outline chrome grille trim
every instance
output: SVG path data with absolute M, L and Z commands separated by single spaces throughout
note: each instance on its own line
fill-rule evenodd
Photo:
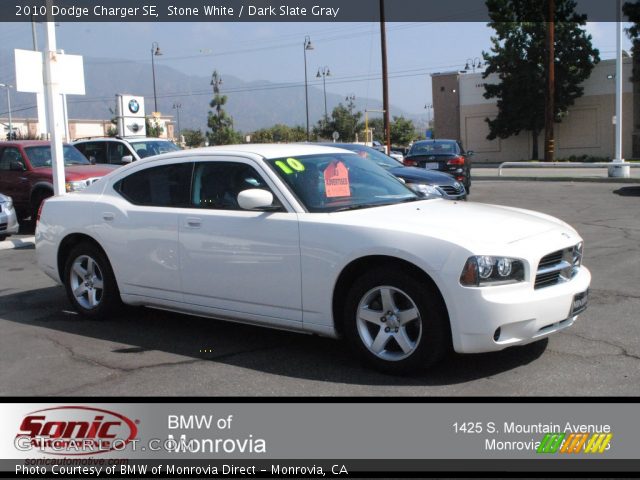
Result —
M 544 288 L 571 280 L 576 274 L 581 262 L 582 252 L 582 244 L 580 243 L 574 246 L 545 255 L 539 262 L 534 285 L 534 289 Z

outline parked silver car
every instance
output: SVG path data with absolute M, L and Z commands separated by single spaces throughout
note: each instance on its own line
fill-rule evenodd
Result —
M 0 193 L 0 241 L 4 241 L 7 236 L 18 233 L 19 229 L 19 224 L 17 218 L 16 212 L 14 208 L 12 198 Z

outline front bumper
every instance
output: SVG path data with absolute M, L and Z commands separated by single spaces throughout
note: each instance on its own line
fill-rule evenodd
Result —
M 575 322 L 577 315 L 570 315 L 574 296 L 585 291 L 589 288 L 591 277 L 589 270 L 583 266 L 571 281 L 536 290 L 530 283 L 524 283 L 499 287 L 466 288 L 461 286 L 455 312 L 455 318 L 451 319 L 453 342 L 455 351 L 461 353 L 475 353 L 501 350 L 510 346 L 527 344 L 543 338 L 570 326 Z M 499 329 L 499 337 L 495 332 Z
M 19 233 L 19 225 L 16 214 L 15 209 L 12 209 L 7 211 L 2 211 L 0 214 L 0 236 L 5 236 Z

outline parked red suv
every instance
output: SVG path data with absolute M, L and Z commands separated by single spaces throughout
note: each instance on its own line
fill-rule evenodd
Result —
M 19 217 L 24 218 L 30 216 L 34 219 L 43 200 L 53 195 L 53 183 L 51 143 L 46 141 L 23 140 L 25 141 L 6 141 L 0 142 L 0 192 L 13 198 L 14 205 Z M 64 145 L 63 149 L 65 168 L 65 184 L 67 192 L 82 190 L 101 177 L 113 171 L 113 167 L 92 165 L 76 148 L 70 145 Z

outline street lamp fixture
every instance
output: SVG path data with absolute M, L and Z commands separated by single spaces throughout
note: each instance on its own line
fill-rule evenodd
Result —
M 151 48 L 152 72 L 153 81 L 154 103 L 154 112 L 158 112 L 156 84 L 155 69 L 154 57 L 162 55 L 158 42 L 153 41 Z
M 174 103 L 173 105 L 173 109 L 175 109 L 177 114 L 177 127 L 178 131 L 177 134 L 178 142 L 180 143 L 181 142 L 180 131 L 181 133 L 180 122 L 180 109 L 182 108 L 182 104 L 180 103 Z
M 8 113 L 9 131 L 7 139 L 12 141 L 13 137 L 12 114 L 11 109 L 11 105 L 10 88 L 13 88 L 13 85 L 2 83 L 0 83 L 0 87 L 5 88 L 6 88 L 7 93 L 7 97 Z
M 305 97 L 306 119 L 306 123 L 307 141 L 311 140 L 310 139 L 309 120 L 309 111 L 308 88 L 307 65 L 306 54 L 307 50 L 313 50 L 314 48 L 312 44 L 309 36 L 307 35 L 304 40 L 303 48 L 304 58 L 304 63 L 305 85 Z
M 477 67 L 478 70 L 479 69 L 483 68 L 482 62 L 480 58 L 478 57 L 473 57 L 475 58 L 470 58 L 466 60 L 466 63 L 464 69 L 465 71 L 469 71 L 471 68 L 474 74 Z
M 316 76 L 318 78 L 322 77 L 323 81 L 324 103 L 325 117 L 325 124 L 328 120 L 327 102 L 326 93 L 326 77 L 331 75 L 328 65 L 323 67 L 319 68 Z
M 431 104 L 425 104 L 424 109 L 428 110 L 427 111 L 427 129 L 431 128 L 430 127 L 431 119 L 431 110 L 433 109 L 433 105 Z

